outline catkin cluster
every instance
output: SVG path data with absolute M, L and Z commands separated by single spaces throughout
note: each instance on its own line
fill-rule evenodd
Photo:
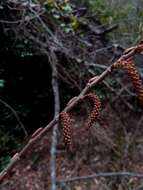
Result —
M 130 78 L 132 82 L 137 95 L 138 95 L 139 100 L 142 106 L 143 106 L 143 85 L 138 72 L 136 68 L 135 67 L 134 63 L 131 61 L 119 61 L 121 62 L 116 62 L 113 66 L 113 68 L 117 69 L 118 68 L 125 69 L 127 71 L 128 75 Z
M 97 95 L 93 94 L 94 93 L 90 93 L 86 95 L 85 94 L 84 99 L 90 101 L 92 103 L 92 107 L 93 107 L 91 112 L 89 116 L 86 128 L 88 129 L 96 122 L 99 115 L 100 110 L 101 108 L 101 104 L 100 100 Z
M 97 121 L 101 107 L 101 103 L 100 100 L 97 95 L 93 94 L 94 93 L 90 93 L 86 95 L 83 98 L 83 100 L 91 102 L 92 108 L 92 109 L 89 115 L 86 127 L 86 129 L 89 129 L 93 124 L 94 123 Z M 70 117 L 69 113 L 65 112 L 61 112 L 60 117 L 60 122 L 62 126 L 62 130 L 63 138 L 64 142 L 68 149 L 72 150 L 73 145 L 72 144 L 72 133 L 71 126 Z
M 62 130 L 63 138 L 65 144 L 70 150 L 72 146 L 72 136 L 71 138 L 72 134 L 71 127 L 70 117 L 68 113 L 66 112 L 62 112 L 60 115 L 60 121 L 62 126 Z

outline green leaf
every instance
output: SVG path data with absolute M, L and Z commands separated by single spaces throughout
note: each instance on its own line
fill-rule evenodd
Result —
M 3 88 L 5 83 L 5 80 L 1 79 L 0 80 L 0 88 Z
M 71 27 L 65 27 L 64 29 L 65 33 L 69 33 L 73 31 Z
M 53 14 L 53 16 L 54 18 L 59 19 L 60 17 L 61 16 L 57 14 Z
M 61 8 L 68 13 L 72 12 L 72 9 L 70 5 L 68 4 L 67 4 Z
M 79 24 L 78 19 L 77 21 L 77 17 L 73 16 L 70 17 L 71 21 L 71 25 L 74 30 L 76 30 L 78 28 Z

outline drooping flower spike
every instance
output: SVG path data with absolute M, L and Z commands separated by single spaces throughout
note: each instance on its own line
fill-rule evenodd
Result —
M 96 122 L 99 115 L 99 114 L 101 107 L 101 102 L 99 98 L 96 94 L 92 93 L 90 93 L 86 95 L 85 94 L 84 99 L 92 103 L 92 107 L 93 107 L 91 112 L 89 116 L 86 128 L 88 129 Z
M 132 82 L 137 95 L 142 106 L 143 106 L 143 84 L 140 78 L 140 76 L 132 60 L 128 60 L 124 61 L 116 62 L 113 66 L 113 68 L 117 69 L 119 68 L 123 69 L 127 71 L 128 75 L 130 78 Z
M 69 114 L 66 112 L 61 112 L 60 115 L 60 122 L 62 126 L 62 130 L 63 138 L 64 142 L 67 147 L 67 148 L 71 150 L 72 146 L 72 136 L 71 123 Z

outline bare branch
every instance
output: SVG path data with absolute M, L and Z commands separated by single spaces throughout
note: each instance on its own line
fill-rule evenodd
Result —
M 122 172 L 105 172 L 97 173 L 92 175 L 77 177 L 75 177 L 67 179 L 62 179 L 57 181 L 57 183 L 67 183 L 76 181 L 87 180 L 91 180 L 98 177 L 130 177 L 143 178 L 143 174 L 139 173 L 130 172 L 126 172 L 122 171 L 124 172 L 120 171 Z
M 0 174 L 0 182 L 2 182 L 2 181 L 11 170 L 17 162 L 19 160 L 23 157 L 24 157 L 27 151 L 40 139 L 50 130 L 57 124 L 59 117 L 59 113 L 46 127 L 37 134 L 37 136 L 31 137 L 29 141 L 25 146 L 19 153 L 18 155 L 19 155 L 18 159 L 15 159 L 13 156 L 9 164 Z M 67 105 L 63 111 L 66 112 L 71 110 L 74 106 L 78 104 L 78 103 L 82 98 L 89 90 L 92 87 L 98 83 L 102 80 L 108 75 L 111 70 L 111 66 L 109 66 L 102 74 L 91 83 L 87 83 L 87 85 L 85 87 L 77 97 L 72 103 Z
M 142 42 L 137 45 L 137 46 L 127 49 L 124 53 L 114 64 L 110 66 L 102 73 L 98 76 L 94 77 L 87 83 L 85 87 L 77 97 L 67 105 L 63 111 L 63 112 L 67 112 L 71 110 L 72 110 L 73 107 L 78 104 L 81 99 L 83 99 L 83 97 L 92 87 L 96 85 L 100 82 L 104 80 L 105 76 L 106 78 L 108 74 L 111 73 L 114 68 L 113 65 L 116 63 L 123 62 L 129 59 L 132 59 L 135 54 L 141 52 L 143 49 L 143 44 Z M 35 143 L 40 139 L 50 130 L 54 127 L 57 123 L 59 119 L 59 114 L 57 114 L 53 120 L 44 128 L 41 130 L 39 130 L 39 133 L 33 137 L 31 137 L 29 141 L 22 150 L 18 153 L 15 155 L 19 155 L 15 158 L 15 156 L 12 158 L 9 164 L 0 174 L 0 182 L 2 182 L 2 181 L 11 170 L 18 161 L 19 160 L 23 157 L 24 157 L 27 151 L 31 148 L 32 148 Z M 132 173 L 132 175 L 128 173 L 121 174 L 123 175 L 127 175 L 139 177 L 143 177 L 143 174 L 133 175 Z M 112 174 L 114 174 L 113 172 Z M 116 172 L 115 174 L 117 174 Z
M 54 118 L 58 113 L 59 115 L 60 109 L 60 102 L 58 79 L 57 65 L 58 61 L 56 56 L 54 52 L 51 50 L 49 58 L 52 70 L 52 85 L 54 97 Z M 56 154 L 57 140 L 58 128 L 58 124 L 56 124 L 53 128 L 52 140 L 51 149 L 51 157 L 50 161 L 51 173 L 51 190 L 55 190 L 57 189 L 56 186 Z

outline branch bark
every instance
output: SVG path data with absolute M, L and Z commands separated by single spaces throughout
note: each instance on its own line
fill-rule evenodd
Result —
M 60 97 L 59 93 L 58 76 L 57 67 L 58 61 L 55 53 L 51 50 L 49 59 L 50 59 L 51 66 L 52 70 L 52 86 L 54 97 L 54 118 L 58 113 L 59 115 L 60 109 Z M 51 151 L 50 167 L 51 169 L 51 190 L 55 190 L 57 189 L 56 186 L 56 154 L 57 140 L 58 128 L 58 124 L 56 124 L 53 128 L 52 138 Z

